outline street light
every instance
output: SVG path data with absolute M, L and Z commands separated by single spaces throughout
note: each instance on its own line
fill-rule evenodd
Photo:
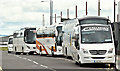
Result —
M 53 16 L 53 2 L 54 1 L 50 0 L 50 25 L 54 24 L 53 23 L 53 18 L 52 20 Z M 43 2 L 48 2 L 46 1 L 40 1 Z

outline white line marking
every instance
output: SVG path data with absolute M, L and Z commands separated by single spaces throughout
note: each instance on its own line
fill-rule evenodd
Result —
M 38 64 L 40 64 L 35 61 L 32 62 L 38 65 Z
M 0 70 L 3 71 L 1 66 L 0 65 Z
M 26 60 L 28 58 L 22 58 Z
M 33 61 L 31 59 L 27 59 L 29 61 Z
M 73 60 L 62 58 L 57 58 L 55 59 L 65 60 L 71 62 L 75 62 Z
M 17 55 L 16 55 L 16 57 L 21 57 Z
M 40 66 L 45 68 L 49 68 L 46 66 L 41 64 Z
M 21 58 L 23 57 L 18 57 Z
M 11 55 L 13 54 L 9 54 L 7 55 Z

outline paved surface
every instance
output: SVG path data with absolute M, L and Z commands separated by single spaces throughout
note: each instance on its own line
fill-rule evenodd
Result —
M 68 71 L 68 70 L 71 71 L 92 71 L 90 70 L 95 71 L 106 71 L 111 70 L 109 71 L 114 71 L 114 69 L 112 69 L 108 68 L 108 66 L 100 64 L 94 65 L 96 64 L 88 64 L 82 67 L 79 67 L 81 66 L 75 64 L 73 60 L 69 59 L 64 58 L 66 57 L 58 56 L 53 57 L 49 56 L 45 56 L 33 55 L 16 55 L 12 53 L 13 54 L 9 54 L 5 51 L 2 51 L 2 67 L 3 71 L 20 71 L 18 70 L 22 71 L 20 70 L 24 71 L 22 70 L 28 71 L 26 70 L 31 71 L 29 70 L 36 71 L 34 70 L 43 71 L 41 70 L 48 71 L 46 70 L 51 71 L 62 71 L 60 70 L 65 71 L 63 70 Z
M 118 70 L 120 70 L 120 55 L 117 55 L 117 59 L 116 63 L 118 67 Z

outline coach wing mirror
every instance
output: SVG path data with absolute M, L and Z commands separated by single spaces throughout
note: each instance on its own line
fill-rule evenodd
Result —
M 80 49 L 78 41 L 78 38 L 75 42 L 75 46 L 78 51 Z
M 116 30 L 115 29 L 114 27 L 115 23 L 116 22 L 112 23 L 111 22 L 112 31 Z
M 81 47 L 77 46 L 77 49 L 80 50 L 80 48 Z
M 79 34 L 75 34 L 76 39 L 78 40 L 79 38 Z
M 115 46 L 117 49 L 118 44 L 118 40 L 116 40 L 115 42 Z
M 107 24 L 111 24 L 111 22 L 108 18 L 107 20 Z

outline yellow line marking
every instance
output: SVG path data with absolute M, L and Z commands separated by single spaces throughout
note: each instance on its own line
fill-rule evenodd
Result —
M 110 69 L 115 69 L 113 67 Z
M 100 69 L 105 69 L 103 68 L 97 68 Z
M 0 70 L 3 71 L 1 66 L 0 65 Z

